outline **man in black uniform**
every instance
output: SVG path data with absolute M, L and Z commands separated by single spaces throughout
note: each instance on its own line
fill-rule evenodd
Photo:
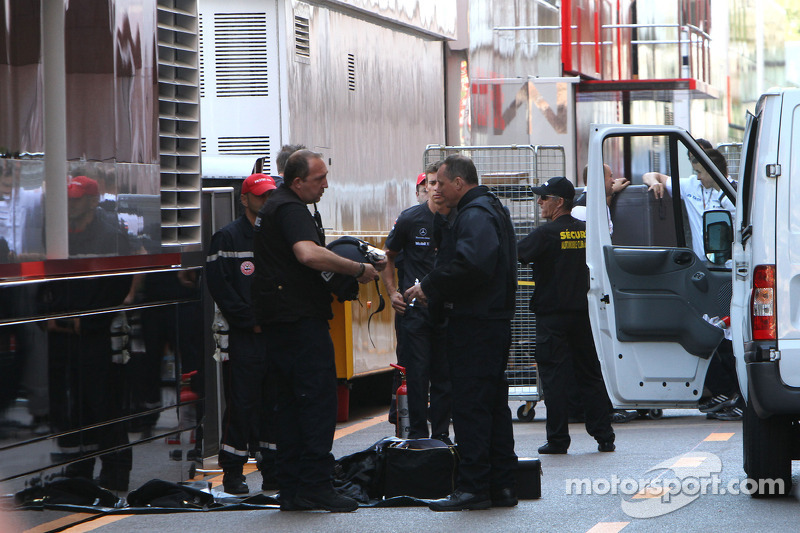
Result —
M 570 382 L 575 379 L 582 394 L 586 430 L 598 441 L 598 450 L 602 452 L 614 452 L 614 434 L 609 417 L 609 404 L 592 336 L 587 304 L 588 278 L 585 251 L 585 223 L 570 216 L 575 188 L 564 176 L 549 179 L 545 185 L 533 188 L 533 192 L 539 196 L 540 215 L 551 221 L 537 228 L 519 242 L 519 261 L 531 264 L 536 289 L 531 300 L 531 309 L 536 315 L 536 357 L 547 413 L 547 443 L 538 449 L 540 454 L 566 454 L 571 441 L 568 430 L 568 394 Z M 575 373 L 570 372 L 570 359 Z
M 398 363 L 406 368 L 410 430 L 408 438 L 426 438 L 430 435 L 445 442 L 449 442 L 450 406 L 450 385 L 444 343 L 444 330 L 441 324 L 432 321 L 427 308 L 412 302 L 406 305 L 402 293 L 434 269 L 435 247 L 432 239 L 434 216 L 437 212 L 446 216 L 450 210 L 444 205 L 442 196 L 434 190 L 425 202 L 404 210 L 397 219 L 386 240 L 387 267 L 381 274 L 396 313 L 401 317 L 397 322 L 398 345 L 397 350 Z M 394 261 L 401 252 L 403 256 L 403 268 L 399 278 L 399 290 L 394 278 Z M 427 182 L 430 191 L 436 188 L 438 166 L 428 175 Z M 430 388 L 430 409 L 431 433 L 428 432 L 428 404 L 429 384 Z
M 361 284 L 378 279 L 378 271 L 372 264 L 356 262 L 339 256 L 324 247 L 324 234 L 319 213 L 311 214 L 306 205 L 319 201 L 327 185 L 327 168 L 321 155 L 307 150 L 299 150 L 290 156 L 285 169 L 284 183 L 274 191 L 261 210 L 255 224 L 254 249 L 256 270 L 252 288 L 253 307 L 257 320 L 269 340 L 267 351 L 268 364 L 278 386 L 277 423 L 277 476 L 280 493 L 281 511 L 323 509 L 340 512 L 356 510 L 356 500 L 337 494 L 332 485 L 334 460 L 331 451 L 336 422 L 337 400 L 335 358 L 328 322 L 331 317 L 331 296 L 321 275 L 323 271 L 355 276 Z
M 515 471 L 517 466 L 505 371 L 511 342 L 511 320 L 514 313 L 517 282 L 516 242 L 509 214 L 496 197 L 484 186 L 479 186 L 476 167 L 469 158 L 461 155 L 451 155 L 443 162 L 438 172 L 434 193 L 442 196 L 446 206 L 457 211 L 450 225 L 444 231 L 433 271 L 405 292 L 405 301 L 424 303 L 430 298 L 432 311 L 441 306 L 446 318 L 446 350 L 450 368 L 453 422 L 460 458 L 457 489 L 446 498 L 432 501 L 429 506 L 435 511 L 455 511 L 465 509 L 485 509 L 491 506 L 513 506 L 517 504 Z
M 218 461 L 224 472 L 223 489 L 230 494 L 245 494 L 249 491 L 242 468 L 249 456 L 248 445 L 257 440 L 261 455 L 262 488 L 267 488 L 274 473 L 275 454 L 274 423 L 274 385 L 268 379 L 266 368 L 266 337 L 257 323 L 251 307 L 251 285 L 255 269 L 253 261 L 253 228 L 258 212 L 276 186 L 272 178 L 263 174 L 252 174 L 242 182 L 240 199 L 245 210 L 243 215 L 221 229 L 212 236 L 206 261 L 206 277 L 210 293 L 229 326 L 229 360 L 222 363 L 226 405 L 223 417 L 220 450 Z

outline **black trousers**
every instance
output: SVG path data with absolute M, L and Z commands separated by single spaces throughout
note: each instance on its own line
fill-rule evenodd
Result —
M 610 406 L 592 336 L 588 314 L 584 312 L 568 312 L 536 316 L 536 360 L 547 413 L 546 425 L 547 441 L 557 446 L 569 447 L 571 441 L 568 428 L 569 408 L 569 391 L 573 380 L 577 382 L 583 404 L 586 431 L 599 442 L 614 441 L 614 435 L 609 416 Z
M 246 462 L 250 451 L 255 451 L 254 447 L 260 449 L 263 457 L 271 456 L 276 448 L 274 427 L 276 396 L 275 384 L 271 374 L 268 370 L 266 348 L 267 338 L 265 334 L 230 327 L 229 340 L 229 360 L 222 364 L 226 405 L 223 417 L 219 464 L 224 469 L 241 466 Z
M 303 490 L 313 490 L 330 484 L 335 460 L 331 452 L 336 423 L 337 405 L 337 383 L 334 350 L 327 321 L 323 319 L 304 318 L 295 322 L 272 325 L 264 329 L 267 339 L 268 371 L 273 372 L 277 390 L 277 469 L 276 474 L 281 494 L 290 497 Z
M 467 492 L 476 493 L 516 486 L 517 457 L 514 451 L 513 427 L 508 402 L 508 384 L 505 373 L 511 340 L 510 320 L 488 320 L 468 318 L 449 318 L 446 325 L 446 343 L 452 387 L 452 411 L 454 428 L 460 459 L 458 479 L 458 488 Z
M 129 443 L 124 421 L 97 427 L 92 426 L 121 417 L 124 391 L 123 365 L 115 364 L 111 361 L 111 345 L 110 334 L 107 329 L 77 334 L 51 332 L 48 336 L 50 413 L 54 429 L 58 432 L 68 432 L 56 439 L 61 452 L 74 459 Z M 100 455 L 104 470 L 126 475 L 132 469 L 132 450 L 128 447 L 121 450 Z M 73 474 L 92 479 L 95 459 L 91 458 L 75 464 L 70 470 Z
M 431 435 L 440 435 L 449 436 L 449 431 L 451 412 L 451 388 L 448 365 L 445 350 L 445 333 L 443 327 L 434 325 L 426 308 L 408 307 L 400 323 L 400 332 L 402 339 L 398 353 L 399 365 L 406 367 L 410 429 L 409 438 L 427 438 Z M 430 410 L 431 432 L 428 432 L 428 401 L 430 391 Z
M 736 364 L 731 341 L 725 339 L 720 344 L 715 352 L 712 356 L 707 372 L 705 382 L 705 386 L 709 391 L 712 397 L 720 394 L 724 394 L 731 396 L 740 392 L 736 369 Z

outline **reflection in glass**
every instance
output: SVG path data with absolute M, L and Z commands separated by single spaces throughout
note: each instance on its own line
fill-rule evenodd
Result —
M 43 190 L 44 163 L 40 160 L 0 159 L 0 263 L 12 263 L 43 259 L 44 251 L 44 225 Z

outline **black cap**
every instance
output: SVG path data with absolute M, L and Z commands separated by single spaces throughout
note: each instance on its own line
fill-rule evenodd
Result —
M 544 185 L 536 187 L 532 187 L 532 192 L 537 195 L 542 196 L 556 196 L 567 199 L 573 200 L 575 195 L 575 189 L 572 183 L 565 177 L 552 177 Z

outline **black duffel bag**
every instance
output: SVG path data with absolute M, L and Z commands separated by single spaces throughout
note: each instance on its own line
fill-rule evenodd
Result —
M 386 443 L 383 449 L 385 459 L 384 482 L 384 496 L 388 498 L 396 496 L 410 496 L 423 499 L 434 499 L 446 497 L 456 489 L 458 458 L 456 448 L 436 439 L 398 439 Z

